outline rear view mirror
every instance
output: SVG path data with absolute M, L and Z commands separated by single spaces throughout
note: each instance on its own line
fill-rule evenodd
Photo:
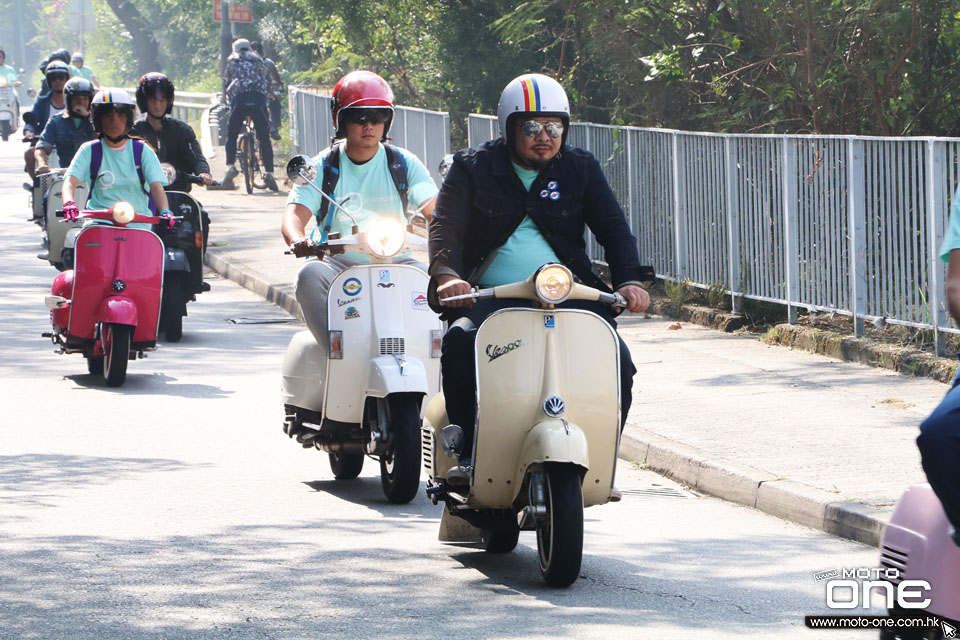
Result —
M 298 186 L 303 186 L 313 181 L 316 177 L 317 171 L 311 162 L 310 158 L 305 155 L 299 155 L 290 159 L 286 167 L 287 175 L 291 182 Z

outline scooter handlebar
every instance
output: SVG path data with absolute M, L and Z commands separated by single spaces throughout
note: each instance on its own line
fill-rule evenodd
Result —
M 182 216 L 170 216 L 166 217 L 154 216 L 146 216 L 136 213 L 131 223 L 136 223 L 157 224 L 171 219 L 176 220 L 184 219 Z M 110 210 L 82 210 L 79 217 L 93 219 L 115 222 L 112 214 Z M 56 217 L 61 218 L 64 216 L 64 209 L 55 210 Z

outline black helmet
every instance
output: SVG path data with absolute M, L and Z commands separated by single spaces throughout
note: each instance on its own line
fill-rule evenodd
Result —
M 65 49 L 60 49 L 50 54 L 49 59 L 50 61 L 59 60 L 67 64 L 70 62 L 71 55 L 69 51 Z
M 47 65 L 45 71 L 45 76 L 48 83 L 49 84 L 54 76 L 61 75 L 68 80 L 71 75 L 67 64 L 59 60 L 51 60 Z
M 83 114 L 73 111 L 72 98 L 76 96 L 86 96 L 92 100 L 94 93 L 94 87 L 90 81 L 81 77 L 73 77 L 64 85 L 64 93 L 66 106 L 69 116 L 76 118 L 86 118 L 89 114 Z
M 124 89 L 101 89 L 94 97 L 91 104 L 94 129 L 98 134 L 105 135 L 102 130 L 101 121 L 105 113 L 109 111 L 116 111 L 126 116 L 127 124 L 126 130 L 123 135 L 115 139 L 111 138 L 112 142 L 117 142 L 127 135 L 134 124 L 134 101 Z
M 166 115 L 169 115 L 172 110 L 174 101 L 175 91 L 173 83 L 164 74 L 157 72 L 150 72 L 141 77 L 137 83 L 136 96 L 136 102 L 139 109 L 142 113 L 147 113 L 147 98 L 161 94 L 167 99 Z

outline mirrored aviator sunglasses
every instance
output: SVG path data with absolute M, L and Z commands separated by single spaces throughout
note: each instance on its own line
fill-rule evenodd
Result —
M 348 123 L 358 124 L 362 125 L 369 122 L 375 125 L 384 123 L 390 118 L 390 111 L 387 109 L 355 109 L 351 108 L 344 111 L 343 116 Z
M 530 120 L 522 123 L 522 130 L 525 136 L 532 138 L 536 137 L 545 129 L 550 137 L 555 139 L 561 137 L 564 130 L 564 126 L 562 122 L 550 121 L 546 122 L 534 120 Z

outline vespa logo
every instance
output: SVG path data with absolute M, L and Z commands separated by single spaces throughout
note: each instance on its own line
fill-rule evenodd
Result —
M 486 348 L 486 353 L 489 358 L 488 363 L 520 347 L 525 346 L 527 343 L 519 339 L 515 341 L 502 346 L 489 344 Z
M 395 286 L 395 283 L 389 282 L 378 282 L 377 286 L 381 288 L 391 288 Z
M 554 418 L 558 418 L 565 413 L 565 403 L 563 399 L 554 395 L 546 399 L 543 404 L 543 412 L 549 417 Z

